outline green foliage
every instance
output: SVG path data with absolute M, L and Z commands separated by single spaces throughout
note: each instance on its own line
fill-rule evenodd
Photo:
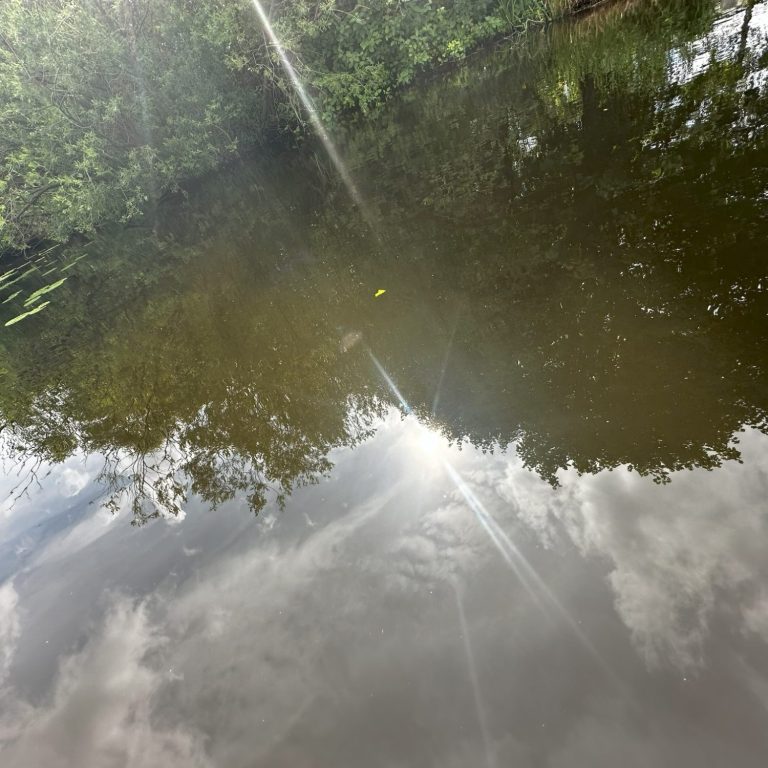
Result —
M 357 4 L 316 35 L 313 44 L 307 48 L 306 78 L 316 88 L 325 118 L 332 119 L 341 112 L 355 110 L 366 113 L 386 99 L 394 90 L 410 82 L 424 69 L 460 58 L 484 40 L 556 18 L 577 5 L 570 0 L 372 0 L 364 4 Z
M 90 237 L 103 221 L 128 222 L 141 216 L 185 182 L 209 173 L 237 155 L 238 151 L 301 128 L 304 118 L 299 100 L 249 0 L 5 0 L 0 5 L 0 207 L 0 254 L 45 242 L 66 242 L 74 233 Z M 426 68 L 459 58 L 484 39 L 551 17 L 560 0 L 368 0 L 273 0 L 267 9 L 278 37 L 327 121 L 347 111 L 368 112 Z
M 762 43 L 738 53 L 747 30 L 732 32 L 731 53 L 679 82 L 669 77 L 668 61 L 716 49 L 708 7 L 684 0 L 666 5 L 676 22 L 667 26 L 652 12 L 612 12 L 530 36 L 524 46 L 497 50 L 410 93 L 375 120 L 364 121 L 342 149 L 380 226 L 375 241 L 334 173 L 325 173 L 308 150 L 281 159 L 273 173 L 248 166 L 195 189 L 183 205 L 168 204 L 157 226 L 103 229 L 87 247 L 89 258 L 59 263 L 58 274 L 69 276 L 46 311 L 10 328 L 0 344 L 0 413 L 6 426 L 4 447 L 19 459 L 62 460 L 75 451 L 106 457 L 104 479 L 116 507 L 128 502 L 137 522 L 175 510 L 190 491 L 214 505 L 243 494 L 255 511 L 273 494 L 283 500 L 295 484 L 310 482 L 328 469 L 331 449 L 361 440 L 385 406 L 400 406 L 372 365 L 365 347 L 375 351 L 417 416 L 452 439 L 492 451 L 512 444 L 526 465 L 554 484 L 565 467 L 588 473 L 626 465 L 663 483 L 682 468 L 712 468 L 739 457 L 738 433 L 746 424 L 768 432 L 768 369 L 764 194 L 768 184 L 768 102 L 747 85 L 765 80 Z M 13 296 L 2 317 L 14 317 L 27 297 L 39 290 L 59 257 L 54 252 L 0 279 L 0 293 Z
M 242 27 L 236 15 L 246 10 L 246 5 L 215 0 L 195 4 L 141 0 L 9 0 L 0 5 L 0 155 L 5 159 L 0 173 L 0 252 L 42 240 L 65 241 L 75 232 L 89 234 L 104 220 L 129 221 L 182 181 L 211 171 L 236 152 L 238 141 L 236 130 L 252 119 L 259 101 L 229 55 L 234 43 L 222 29 Z
M 60 279 L 54 283 L 42 287 L 33 292 L 24 302 L 24 307 L 30 306 L 38 300 L 42 296 L 60 287 L 67 279 L 66 277 Z
M 16 316 L 5 323 L 5 326 L 11 326 L 24 319 L 29 316 L 34 315 L 43 310 L 51 301 L 46 301 L 33 309 Z

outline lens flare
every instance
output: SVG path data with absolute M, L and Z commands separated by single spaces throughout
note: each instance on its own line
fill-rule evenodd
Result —
M 441 456 L 440 461 L 446 472 L 481 526 L 499 553 L 512 570 L 520 583 L 540 610 L 547 616 L 556 616 L 562 621 L 596 663 L 617 686 L 623 689 L 621 682 L 599 654 L 590 640 L 508 535 L 449 461 Z M 368 353 L 378 371 L 407 414 L 413 413 L 412 409 L 386 370 L 369 348 Z
M 410 406 L 401 393 L 394 382 L 385 369 L 370 349 L 367 349 L 369 355 L 377 370 L 384 380 L 391 391 L 395 396 L 406 414 L 410 414 L 412 410 Z
M 339 175 L 350 196 L 373 233 L 377 233 L 374 220 L 351 175 L 329 135 L 310 96 L 307 92 L 287 54 L 284 47 L 274 31 L 267 15 L 259 0 L 251 0 L 264 31 L 276 53 L 287 76 L 308 117 L 311 126 L 323 145 L 324 149 Z
M 458 586 L 455 582 L 454 588 L 461 632 L 465 650 L 470 681 L 472 688 L 478 723 L 480 730 L 484 748 L 487 768 L 496 768 L 497 762 L 491 743 L 490 733 L 487 723 L 487 717 L 476 667 L 475 659 L 471 644 L 464 608 Z

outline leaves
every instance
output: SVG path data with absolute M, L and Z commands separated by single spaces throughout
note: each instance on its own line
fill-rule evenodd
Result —
M 33 309 L 19 315 L 7 321 L 4 325 L 7 327 L 13 325 L 30 316 L 36 314 L 41 311 L 50 304 L 50 301 L 46 301 Z
M 181 0 L 161 4 L 146 0 L 119 0 L 97 4 L 90 0 L 31 3 L 9 0 L 0 4 L 0 156 L 5 159 L 0 170 L 0 251 L 22 250 L 32 242 L 66 242 L 73 233 L 92 234 L 103 222 L 133 219 L 179 182 L 212 171 L 237 150 L 233 124 L 253 137 L 253 113 L 260 109 L 264 94 L 249 86 L 228 66 L 227 57 L 233 41 L 242 38 L 243 13 L 251 17 L 250 3 L 239 0 L 235 15 L 224 0 L 207 0 L 191 9 Z M 225 18 L 231 35 L 223 37 L 216 18 Z
M 68 278 L 65 277 L 53 283 L 36 290 L 25 300 L 24 307 L 30 306 L 38 300 L 42 296 L 60 287 Z
M 90 236 L 105 222 L 128 222 L 139 218 L 165 195 L 218 168 L 243 148 L 258 146 L 279 136 L 295 134 L 305 119 L 293 86 L 264 37 L 251 0 L 165 0 L 111 0 L 107 4 L 92 0 L 4 1 L 0 4 L 0 158 L 0 254 L 43 242 L 66 242 L 75 233 Z M 482 40 L 548 15 L 562 0 L 454 0 L 439 6 L 427 0 L 371 0 L 363 5 L 334 0 L 276 0 L 269 5 L 272 24 L 308 90 L 314 91 L 325 120 L 350 111 L 369 112 L 431 65 L 460 58 Z

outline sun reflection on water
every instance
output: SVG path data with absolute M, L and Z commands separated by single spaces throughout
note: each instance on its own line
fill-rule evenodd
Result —
M 411 407 L 383 365 L 369 348 L 368 353 L 377 370 L 399 402 L 404 412 L 415 419 L 418 427 L 416 441 L 422 461 L 433 462 L 444 470 L 481 527 L 503 559 L 509 566 L 522 586 L 544 615 L 554 618 L 563 624 L 576 638 L 589 655 L 618 688 L 623 688 L 619 679 L 601 656 L 595 646 L 508 534 L 450 461 L 445 452 L 447 441 L 437 432 L 430 429 L 416 418 Z

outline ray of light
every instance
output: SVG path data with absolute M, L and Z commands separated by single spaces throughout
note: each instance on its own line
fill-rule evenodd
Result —
M 339 175 L 350 196 L 373 233 L 377 235 L 378 231 L 374 220 L 347 167 L 330 137 L 322 121 L 311 97 L 307 92 L 288 56 L 284 47 L 274 31 L 270 21 L 260 1 L 251 0 L 264 31 L 277 54 L 281 64 L 308 117 L 313 130 L 320 140 L 328 156 Z
M 443 382 L 450 358 L 454 341 L 458 326 L 459 314 L 457 313 L 453 326 L 451 334 L 448 342 L 436 388 L 432 406 L 432 415 L 435 416 L 441 393 Z
M 487 723 L 487 717 L 478 678 L 475 659 L 470 640 L 464 608 L 459 591 L 458 585 L 454 582 L 454 587 L 461 632 L 465 650 L 469 675 L 472 688 L 478 723 L 480 730 L 484 748 L 487 768 L 496 768 L 497 762 L 491 743 L 490 735 Z
M 407 415 L 413 411 L 410 406 L 403 396 L 394 382 L 380 362 L 369 348 L 367 350 L 369 355 L 377 370 L 384 380 L 391 391 L 395 396 Z
M 554 614 L 561 619 L 586 651 L 598 665 L 617 686 L 623 689 L 623 685 L 611 668 L 604 661 L 591 641 L 533 567 L 455 468 L 445 459 L 441 457 L 440 461 L 454 484 L 499 553 L 512 570 L 520 583 L 540 610 L 547 616 Z M 368 348 L 368 353 L 380 374 L 405 411 L 410 414 L 412 409 L 401 393 L 397 386 L 372 351 Z M 419 423 L 420 428 L 427 431 L 427 427 Z
M 536 605 L 545 612 L 545 604 L 531 580 L 527 575 L 520 561 L 527 563 L 523 555 L 515 556 L 516 548 L 511 543 L 507 544 L 508 537 L 498 526 L 495 521 L 468 485 L 450 463 L 445 460 L 444 465 L 447 473 L 482 527 L 502 557 L 513 571 L 523 587 Z
M 445 460 L 445 468 L 480 523 L 486 531 L 505 561 L 509 564 L 519 581 L 540 608 L 553 610 L 565 623 L 593 659 L 613 678 L 614 674 L 600 656 L 592 643 L 569 613 L 519 549 L 453 467 Z

